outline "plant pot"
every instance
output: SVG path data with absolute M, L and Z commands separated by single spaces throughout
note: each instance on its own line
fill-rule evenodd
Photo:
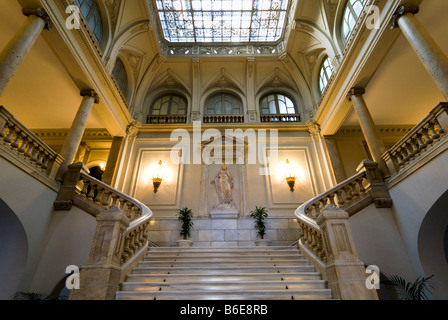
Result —
M 270 246 L 271 240 L 266 239 L 262 239 L 260 240 L 255 240 L 255 243 L 257 247 Z
M 191 247 L 193 244 L 193 242 L 189 240 L 179 240 L 177 241 L 178 247 Z

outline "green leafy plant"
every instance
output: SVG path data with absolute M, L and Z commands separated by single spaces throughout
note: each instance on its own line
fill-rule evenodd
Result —
M 190 237 L 191 231 L 192 228 L 194 224 L 192 221 L 193 215 L 192 210 L 187 208 L 182 208 L 184 209 L 179 210 L 179 215 L 178 220 L 182 222 L 182 224 L 180 234 L 184 240 L 186 240 Z
M 257 235 L 260 239 L 264 239 L 264 237 L 266 233 L 266 228 L 265 221 L 268 217 L 267 209 L 264 207 L 259 207 L 257 205 L 255 210 L 254 210 L 250 213 L 251 217 L 255 220 L 255 227 L 258 231 Z
M 386 280 L 382 281 L 382 284 L 392 286 L 395 290 L 398 300 L 428 300 L 431 292 L 430 288 L 435 288 L 430 282 L 434 275 L 427 277 L 419 277 L 413 282 L 408 282 L 403 278 L 396 275 L 391 276 L 385 276 Z

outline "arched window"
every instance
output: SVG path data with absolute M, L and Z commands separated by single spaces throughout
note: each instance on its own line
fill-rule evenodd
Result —
M 285 95 L 280 93 L 274 93 L 266 96 L 262 98 L 260 103 L 261 115 L 261 122 L 300 122 L 300 117 L 297 110 L 296 106 L 292 99 Z
M 350 34 L 354 27 L 359 16 L 362 11 L 364 4 L 366 0 L 348 0 L 346 6 L 343 16 L 342 27 L 342 33 L 343 41 L 346 42 Z
M 75 0 L 78 2 L 81 12 L 85 18 L 92 32 L 93 32 L 98 43 L 101 44 L 103 37 L 103 25 L 99 8 L 95 1 L 96 0 Z
M 184 98 L 179 95 L 173 94 L 167 94 L 157 99 L 152 105 L 149 112 L 147 123 L 154 124 L 179 123 L 186 123 L 187 119 L 187 102 Z
M 320 72 L 319 75 L 319 89 L 322 94 L 325 90 L 327 86 L 333 72 L 333 68 L 328 57 L 326 57 L 321 66 Z
M 114 68 L 112 73 L 120 88 L 125 97 L 127 97 L 128 93 L 128 79 L 125 67 L 123 63 L 120 59 L 117 58 Z
M 214 95 L 207 100 L 205 106 L 205 115 L 243 115 L 243 110 L 241 100 L 235 96 L 230 94 L 224 93 L 221 93 Z
M 158 116 L 169 115 L 186 115 L 187 111 L 187 104 L 184 98 L 178 95 L 171 94 L 160 97 L 155 103 L 151 106 L 150 115 Z

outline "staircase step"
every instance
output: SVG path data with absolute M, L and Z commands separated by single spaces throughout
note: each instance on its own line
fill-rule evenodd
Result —
M 302 272 L 300 273 L 259 273 L 255 274 L 241 273 L 214 275 L 210 276 L 198 274 L 129 274 L 126 279 L 127 282 L 164 282 L 169 283 L 174 282 L 178 283 L 187 282 L 191 282 L 193 281 L 197 283 L 208 282 L 206 283 L 215 282 L 256 281 L 292 281 L 315 280 L 321 280 L 321 275 L 317 272 Z
M 246 267 L 252 266 L 277 267 L 275 266 L 309 265 L 309 261 L 305 260 L 292 260 L 277 261 L 263 260 L 247 261 L 236 259 L 232 260 L 224 261 L 210 261 L 206 260 L 198 261 L 185 261 L 181 260 L 177 261 L 141 261 L 138 266 L 142 268 L 147 267 L 164 267 L 168 268 L 179 267 L 195 267 L 193 268 L 206 266 L 208 269 L 216 267 L 233 267 L 237 266 Z
M 173 283 L 161 282 L 146 283 L 144 282 L 126 282 L 122 284 L 122 290 L 125 291 L 165 292 L 170 291 L 188 291 L 193 293 L 195 291 L 210 291 L 251 290 L 289 290 L 312 289 L 326 289 L 326 281 L 322 280 L 307 280 L 303 281 L 245 281 L 223 282 L 217 282 L 213 281 L 197 283 L 192 281 L 188 282 Z
M 203 260 L 205 259 L 215 261 L 230 259 L 258 260 L 260 259 L 281 260 L 291 260 L 295 259 L 299 260 L 303 260 L 306 258 L 304 256 L 296 253 L 290 254 L 264 254 L 260 253 L 256 254 L 246 254 L 240 253 L 236 254 L 228 253 L 210 253 L 206 254 L 192 253 L 180 253 L 176 254 L 170 253 L 150 253 L 143 258 L 143 261 L 166 260 L 170 259 L 174 260 L 177 259 L 181 259 L 187 261 Z
M 233 291 L 220 291 L 216 292 L 206 291 L 198 291 L 190 292 L 186 291 L 178 292 L 147 292 L 121 291 L 117 292 L 117 300 L 325 300 L 332 299 L 331 290 L 327 289 L 304 289 L 300 290 L 266 290 L 262 291 L 258 290 L 242 290 L 237 292 Z
M 308 300 L 332 299 L 331 291 L 327 287 L 327 283 L 296 247 L 234 247 L 212 248 L 198 248 L 160 247 L 152 248 L 127 277 L 121 285 L 121 290 L 116 293 L 116 300 Z
M 150 274 L 159 273 L 172 274 L 189 273 L 198 274 L 198 273 L 207 275 L 208 274 L 239 273 L 292 273 L 310 271 L 314 271 L 314 266 L 308 265 L 306 266 L 280 266 L 276 267 L 270 266 L 254 266 L 246 267 L 242 266 L 226 267 L 214 267 L 212 268 L 208 266 L 194 267 L 175 267 L 171 268 L 155 267 L 137 267 L 133 269 L 133 272 L 139 274 L 145 273 Z

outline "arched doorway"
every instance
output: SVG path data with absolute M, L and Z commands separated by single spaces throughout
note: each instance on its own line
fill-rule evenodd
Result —
M 28 253 L 28 242 L 25 230 L 22 224 L 15 213 L 11 209 L 1 198 L 0 201 L 0 281 L 1 287 L 0 294 L 0 300 L 10 300 L 16 292 L 26 264 Z
M 433 205 L 426 215 L 421 225 L 418 237 L 418 248 L 420 260 L 426 276 L 436 275 L 432 281 L 436 287 L 433 291 L 434 299 L 447 299 L 448 297 L 448 237 L 448 191 L 446 191 Z

